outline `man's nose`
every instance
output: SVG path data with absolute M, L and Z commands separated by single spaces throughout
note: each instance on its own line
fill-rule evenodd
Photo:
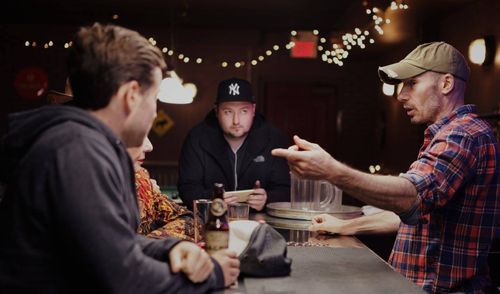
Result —
M 404 89 L 397 95 L 396 99 L 400 102 L 403 102 L 408 100 L 409 98 L 409 96 Z
M 236 112 L 233 116 L 233 124 L 237 125 L 238 123 L 239 125 L 239 116 Z

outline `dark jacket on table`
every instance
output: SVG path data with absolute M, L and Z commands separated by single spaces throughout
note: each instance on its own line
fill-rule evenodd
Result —
M 190 282 L 184 274 L 173 274 L 167 262 L 170 249 L 180 241 L 173 239 L 155 240 L 136 234 L 139 218 L 132 163 L 124 146 L 109 128 L 85 111 L 69 106 L 50 106 L 34 110 L 11 115 L 8 133 L 2 142 L 0 156 L 2 164 L 0 179 L 7 186 L 0 208 L 0 293 L 197 293 L 223 287 L 223 276 L 219 266 L 206 282 L 196 285 Z
M 282 132 L 268 124 L 262 115 L 256 113 L 252 127 L 245 141 L 239 149 L 235 157 L 220 128 L 215 114 L 212 110 L 203 122 L 193 128 L 188 135 L 183 145 L 179 162 L 179 180 L 178 185 L 179 195 L 188 208 L 192 209 L 192 200 L 211 197 L 213 184 L 217 182 L 223 183 L 226 191 L 253 189 L 256 181 L 260 179 L 261 187 L 267 191 L 267 202 L 290 202 L 290 177 L 288 165 L 285 159 L 270 155 L 273 148 L 286 148 L 290 145 L 290 141 Z M 237 162 L 237 177 L 235 177 L 234 162 Z

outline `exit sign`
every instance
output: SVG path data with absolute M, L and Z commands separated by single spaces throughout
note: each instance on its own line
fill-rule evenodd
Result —
M 291 41 L 294 42 L 294 46 L 291 49 L 290 54 L 292 58 L 317 58 L 317 43 L 318 37 L 310 31 L 299 31 L 296 35 L 291 37 Z

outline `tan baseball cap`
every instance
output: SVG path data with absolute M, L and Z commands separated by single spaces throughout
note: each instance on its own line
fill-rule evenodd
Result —
M 384 83 L 391 84 L 399 84 L 403 80 L 417 76 L 427 71 L 431 71 L 441 73 L 449 73 L 465 81 L 469 79 L 470 69 L 464 56 L 454 47 L 444 42 L 432 42 L 420 45 L 411 52 L 401 61 L 385 66 L 379 67 L 378 72 L 380 78 Z

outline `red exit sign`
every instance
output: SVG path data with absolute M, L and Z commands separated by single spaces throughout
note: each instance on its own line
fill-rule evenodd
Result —
M 290 52 L 292 58 L 317 58 L 317 43 L 318 37 L 310 31 L 299 31 L 296 35 L 291 37 L 291 41 L 294 42 L 294 46 L 291 49 L 291 54 Z

